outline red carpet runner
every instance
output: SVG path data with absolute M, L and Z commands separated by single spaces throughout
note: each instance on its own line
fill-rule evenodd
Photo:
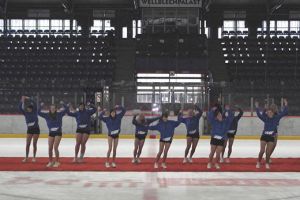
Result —
M 153 166 L 154 158 L 143 158 L 141 164 L 131 164 L 131 158 L 118 158 L 116 163 L 118 167 L 114 168 L 105 168 L 104 164 L 105 160 L 104 158 L 85 158 L 84 163 L 76 164 L 72 163 L 72 158 L 61 158 L 61 166 L 57 168 L 47 168 L 46 166 L 48 159 L 46 158 L 37 158 L 37 163 L 32 163 L 31 160 L 26 163 L 21 162 L 22 158 L 2 157 L 0 159 L 0 171 L 121 171 L 144 172 L 170 171 L 177 172 L 200 172 L 217 171 L 216 169 L 212 169 L 208 170 L 206 167 L 207 163 L 207 158 L 193 159 L 193 164 L 182 164 L 182 158 L 171 158 L 167 159 L 167 169 L 163 170 L 160 166 L 159 169 L 154 169 Z M 221 169 L 218 171 L 227 172 L 263 172 L 267 171 L 276 172 L 300 172 L 300 158 L 273 158 L 270 171 L 265 169 L 264 165 L 262 165 L 261 169 L 256 169 L 256 158 L 232 158 L 230 164 L 225 163 L 221 164 Z

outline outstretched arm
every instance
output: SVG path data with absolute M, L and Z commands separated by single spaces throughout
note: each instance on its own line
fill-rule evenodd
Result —
M 175 128 L 179 126 L 181 123 L 180 121 L 173 121 L 173 125 Z
M 155 121 L 159 120 L 161 117 L 156 117 L 147 119 L 146 118 L 147 124 L 150 124 L 154 122 Z
M 155 124 L 157 125 L 149 126 L 148 129 L 151 130 L 158 130 L 159 128 L 159 124 Z

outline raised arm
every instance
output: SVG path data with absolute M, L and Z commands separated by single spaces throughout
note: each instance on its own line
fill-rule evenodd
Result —
M 23 97 L 19 103 L 18 107 L 20 112 L 22 112 L 22 114 L 25 114 L 24 106 L 24 102 Z
M 257 102 L 255 102 L 256 112 L 258 118 L 265 122 L 266 118 L 266 115 L 262 113 L 261 112 L 260 108 L 259 107 L 259 103 Z
M 214 111 L 215 113 L 216 107 L 212 108 L 208 113 L 207 118 L 209 122 L 210 124 L 211 122 L 211 124 L 215 122 Z
M 203 113 L 203 111 L 196 105 L 195 104 L 194 109 L 197 111 L 199 112 L 194 116 L 200 119 Z
M 75 117 L 77 116 L 77 111 L 75 112 L 71 112 L 69 107 L 64 108 L 66 109 L 66 112 L 68 116 Z
M 229 129 L 229 125 L 230 126 L 232 122 L 234 117 L 234 113 L 228 108 L 226 108 L 225 111 L 225 120 L 228 127 Z
M 107 122 L 108 121 L 108 117 L 103 115 L 105 114 L 106 110 L 102 110 L 104 111 L 100 112 L 99 117 L 99 119 L 103 121 L 103 122 Z
M 243 110 L 240 108 L 238 108 L 239 112 L 240 113 L 236 116 L 239 121 L 240 119 L 243 115 Z
M 177 120 L 181 122 L 182 123 L 184 123 L 185 122 L 185 118 L 183 116 L 183 112 L 181 109 L 179 113 L 178 112 Z
M 260 108 L 256 108 L 256 111 L 257 117 L 263 121 L 267 120 L 266 119 L 266 115 L 262 113 L 261 112 Z
M 287 99 L 284 99 L 283 102 L 284 106 L 283 104 L 283 108 L 281 112 L 280 111 L 276 117 L 280 120 L 280 119 L 288 114 L 288 103 Z
M 32 106 L 32 112 L 37 113 L 37 105 L 35 101 L 31 98 L 27 97 L 28 100 L 29 98 L 30 103 Z
M 97 109 L 95 106 L 96 105 L 90 104 L 89 103 L 90 108 L 88 110 L 89 115 L 94 115 L 92 114 L 96 113 Z
M 278 113 L 277 117 L 279 117 L 279 119 L 280 119 L 285 116 L 288 115 L 288 107 L 286 106 L 284 106 L 282 111 Z
M 44 105 L 42 102 L 41 104 L 38 108 L 38 115 L 41 116 L 41 117 L 46 119 L 47 117 L 48 119 L 48 113 L 42 112 L 42 106 Z
M 57 113 L 62 116 L 64 116 L 67 112 L 68 109 L 67 105 L 62 102 L 61 103 L 63 106 L 63 110 L 62 110 L 58 112 Z
M 134 115 L 133 119 L 132 120 L 132 124 L 137 125 L 138 125 L 138 123 L 136 119 L 137 115 Z
M 116 108 L 121 110 L 121 112 L 116 115 L 120 117 L 122 118 L 125 114 L 126 112 L 126 109 L 124 107 L 120 106 L 116 106 Z

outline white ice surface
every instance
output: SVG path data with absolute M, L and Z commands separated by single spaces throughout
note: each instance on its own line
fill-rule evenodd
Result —
M 177 200 L 227 200 L 300 200 L 300 173 L 236 173 L 213 172 L 209 173 L 201 172 L 161 172 L 157 173 L 147 172 L 0 172 L 0 200 L 103 200 Z M 24 151 L 25 139 L 3 139 L 0 139 L 0 157 L 20 157 L 24 156 Z M 256 157 L 259 149 L 259 140 L 236 140 L 234 146 L 232 157 Z M 300 141 L 279 140 L 278 147 L 275 152 L 274 157 L 300 157 Z M 107 149 L 107 143 L 106 139 L 90 139 L 87 145 L 86 157 L 104 157 Z M 118 157 L 131 157 L 133 145 L 133 140 L 125 139 L 120 139 L 118 151 Z M 65 157 L 69 157 L 73 156 L 75 140 L 71 138 L 63 138 L 60 147 L 61 156 Z M 185 146 L 185 140 L 179 139 L 175 139 L 169 152 L 169 157 L 182 157 Z M 142 156 L 147 157 L 151 157 L 155 156 L 158 146 L 158 141 L 147 139 Z M 209 140 L 205 140 L 201 139 L 197 150 L 194 157 L 207 157 L 209 149 Z M 47 156 L 47 139 L 40 139 L 38 143 L 38 156 Z
M 179 200 L 183 199 L 188 200 L 227 200 L 293 200 L 300 200 L 300 173 L 197 173 L 193 172 L 185 173 L 162 172 L 158 173 L 142 173 L 128 172 L 124 173 L 118 172 L 74 172 L 0 172 L 0 199 L 3 200 L 69 200 L 90 200 L 107 199 L 112 200 L 116 199 L 121 200 Z

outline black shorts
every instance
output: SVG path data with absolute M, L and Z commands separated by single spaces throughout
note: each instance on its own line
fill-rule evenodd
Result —
M 119 134 L 114 134 L 112 135 L 107 135 L 110 137 L 114 139 L 115 139 L 119 138 Z
M 148 134 L 135 134 L 135 138 L 139 140 L 145 140 L 147 135 Z
M 172 141 L 172 137 L 169 141 L 165 141 L 161 139 L 160 138 L 160 142 L 165 143 L 170 143 L 171 145 Z
M 227 137 L 230 138 L 235 138 L 236 133 L 227 133 Z
M 27 132 L 27 134 L 40 134 L 40 128 L 38 127 L 28 127 Z
M 235 129 L 234 133 L 232 130 L 232 132 L 228 132 L 227 135 L 228 138 L 235 138 L 236 133 L 237 131 Z
M 85 134 L 90 134 L 90 129 L 86 128 L 81 129 L 83 128 L 77 128 L 76 133 Z
M 195 139 L 193 138 L 198 138 L 199 140 L 200 136 L 199 132 L 197 132 L 193 134 L 187 134 L 186 137 L 189 137 Z
M 275 136 L 271 135 L 267 135 L 263 134 L 260 139 L 261 141 L 270 142 L 274 142 L 275 140 Z
M 224 139 L 217 139 L 212 137 L 210 143 L 210 145 L 220 146 L 224 146 Z
M 50 132 L 49 135 L 51 137 L 62 136 L 62 132 Z

